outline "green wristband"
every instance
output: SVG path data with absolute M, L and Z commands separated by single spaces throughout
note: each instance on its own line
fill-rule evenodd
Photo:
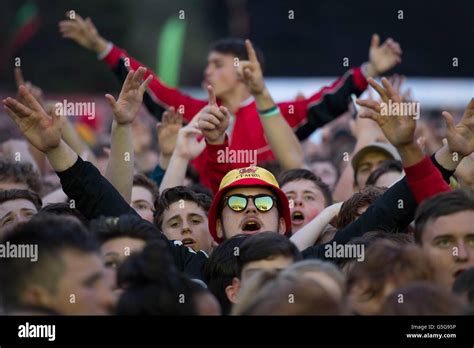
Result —
M 275 116 L 280 114 L 280 108 L 276 105 L 274 105 L 274 106 L 268 109 L 264 110 L 257 110 L 260 117 L 270 117 Z

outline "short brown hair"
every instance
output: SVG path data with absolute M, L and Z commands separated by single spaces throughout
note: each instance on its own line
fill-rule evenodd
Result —
M 38 194 L 32 191 L 27 190 L 15 189 L 11 189 L 9 190 L 0 190 L 0 204 L 12 200 L 21 199 L 25 199 L 33 203 L 38 211 L 41 209 L 42 205 L 42 201 Z
M 474 210 L 474 194 L 471 192 L 458 189 L 450 192 L 445 192 L 428 199 L 421 204 L 417 210 L 415 216 L 415 242 L 421 245 L 422 239 L 422 234 L 425 228 L 428 223 L 441 217 L 464 211 Z
M 247 299 L 243 304 L 239 303 L 233 310 L 233 315 L 338 315 L 345 314 L 345 310 L 342 304 L 336 300 L 315 280 L 286 272 L 275 276 L 277 272 L 265 270 L 260 272 L 253 277 L 250 281 L 257 281 L 261 278 L 260 285 L 252 289 L 243 287 L 242 297 Z M 293 295 L 293 301 L 289 301 L 289 294 Z M 265 272 L 269 272 L 269 276 L 265 276 Z
M 438 285 L 425 282 L 416 282 L 405 287 L 394 290 L 385 300 L 379 312 L 380 315 L 414 315 L 418 316 L 425 315 L 461 315 L 466 305 L 461 299 Z M 400 303 L 400 296 L 404 299 Z
M 150 191 L 152 194 L 153 201 L 157 198 L 159 194 L 159 190 L 158 187 L 155 182 L 145 176 L 144 174 L 139 173 L 134 175 L 133 180 L 133 186 L 139 186 L 144 188 Z
M 338 229 L 342 229 L 354 221 L 359 217 L 358 210 L 365 206 L 369 206 L 379 197 L 385 192 L 385 189 L 373 186 L 367 186 L 360 191 L 354 194 L 347 200 L 343 203 L 339 213 L 336 220 L 336 226 Z
M 28 189 L 41 195 L 42 189 L 42 184 L 41 180 L 40 175 L 36 172 L 31 163 L 22 162 L 14 161 L 6 159 L 0 159 L 0 182 L 4 182 L 21 183 L 26 185 Z
M 202 193 L 197 193 L 190 189 L 184 186 L 178 186 L 170 188 L 163 191 L 160 196 L 156 199 L 154 203 L 155 209 L 154 220 L 154 224 L 160 229 L 163 222 L 163 215 L 165 210 L 169 208 L 172 204 L 181 200 L 194 202 L 205 211 L 206 216 L 208 212 L 211 205 L 212 201 L 211 197 L 206 194 Z
M 324 197 L 325 201 L 325 205 L 326 207 L 332 204 L 332 195 L 329 186 L 321 180 L 321 178 L 316 175 L 312 172 L 306 169 L 291 169 L 282 173 L 279 176 L 278 180 L 280 188 L 284 185 L 289 182 L 300 180 L 308 180 L 314 183 L 316 187 L 320 190 Z
M 401 286 L 412 281 L 434 281 L 434 269 L 426 257 L 416 245 L 402 245 L 386 240 L 380 240 L 373 243 L 365 252 L 365 260 L 362 262 L 356 262 L 350 270 L 347 279 L 348 290 L 363 282 L 368 284 L 364 292 L 368 299 L 379 296 L 383 291 L 387 281 L 394 280 Z

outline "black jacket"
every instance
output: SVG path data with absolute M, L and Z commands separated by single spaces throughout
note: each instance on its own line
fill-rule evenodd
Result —
M 404 178 L 391 187 L 372 204 L 358 219 L 342 229 L 336 232 L 335 237 L 330 241 L 326 243 L 310 247 L 302 251 L 303 258 L 312 258 L 325 259 L 329 261 L 335 261 L 334 257 L 326 257 L 325 252 L 330 246 L 342 244 L 346 244 L 353 238 L 360 237 L 367 232 L 378 230 L 394 232 L 402 232 L 413 220 L 417 205 L 410 189 L 406 178 Z M 441 173 L 445 181 L 449 183 L 449 179 L 454 172 L 445 169 L 436 161 L 434 155 L 430 158 L 434 164 Z
M 102 176 L 95 166 L 88 162 L 84 161 L 79 157 L 75 164 L 70 168 L 65 171 L 57 173 L 61 182 L 63 190 L 70 199 L 73 200 L 76 207 L 88 220 L 92 220 L 101 216 L 113 217 L 117 217 L 121 215 L 128 214 L 139 216 L 135 211 L 123 198 L 120 194 L 106 178 Z M 188 248 L 182 245 L 180 241 L 171 241 L 167 240 L 175 261 L 176 266 L 182 271 L 192 278 L 203 279 L 202 273 L 202 269 L 208 257 L 203 251 L 195 252 Z

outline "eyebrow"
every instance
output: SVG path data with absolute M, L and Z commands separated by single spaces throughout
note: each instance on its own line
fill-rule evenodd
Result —
M 449 238 L 453 239 L 454 237 L 453 235 L 449 234 L 443 234 L 445 235 L 440 235 L 435 237 L 433 240 L 441 239 L 445 238 Z
M 315 188 L 315 191 L 305 190 L 304 189 L 303 194 L 308 193 L 314 194 L 320 192 L 319 190 Z M 286 192 L 287 196 L 289 194 L 296 194 L 296 191 L 292 190 L 293 191 L 288 191 Z
M 0 218 L 0 220 L 2 220 L 9 215 L 13 214 L 13 211 L 10 211 L 8 212 Z
M 82 283 L 85 285 L 91 285 L 101 278 L 102 278 L 103 274 L 101 271 L 99 271 L 95 273 L 86 278 Z
M 195 217 L 195 216 L 203 218 L 204 216 L 198 213 L 191 213 L 187 215 L 190 215 L 188 216 Z
M 140 203 L 143 203 L 141 202 L 149 204 L 151 203 L 143 199 L 138 199 L 140 200 L 135 200 L 131 203 L 133 204 Z
M 209 59 L 208 62 L 209 63 L 214 63 L 223 61 L 223 59 L 221 58 L 211 58 L 213 59 Z
M 168 222 L 174 219 L 178 219 L 177 218 L 181 219 L 181 217 L 178 213 L 177 215 L 175 215 L 166 220 L 166 222 Z
M 103 257 L 112 256 L 118 257 L 119 255 L 120 254 L 114 251 L 112 251 L 105 253 L 103 256 Z

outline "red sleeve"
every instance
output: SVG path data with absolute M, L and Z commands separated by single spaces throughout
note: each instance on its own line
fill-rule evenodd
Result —
M 280 109 L 283 115 L 289 124 L 294 130 L 300 140 L 307 138 L 312 132 L 330 122 L 346 111 L 350 102 L 350 95 L 354 94 L 358 97 L 367 87 L 367 82 L 360 67 L 348 70 L 345 74 L 329 86 L 325 87 L 310 97 L 306 99 L 289 102 L 279 103 Z
M 446 192 L 451 190 L 448 184 L 444 180 L 441 174 L 431 161 L 429 157 L 425 156 L 423 160 L 409 167 L 404 168 L 409 186 L 416 201 L 419 205 L 424 200 L 442 192 Z
M 187 95 L 182 93 L 177 89 L 171 88 L 164 85 L 157 76 L 152 73 L 152 70 L 147 68 L 145 78 L 152 74 L 153 78 L 148 88 L 152 93 L 152 98 L 159 104 L 165 108 L 173 106 L 177 109 L 181 108 L 184 115 L 184 119 L 188 121 L 204 107 L 207 103 L 207 101 L 195 99 Z M 129 66 L 134 70 L 135 70 L 144 65 L 133 58 L 125 51 L 114 45 L 111 50 L 102 60 L 112 69 L 116 69 L 121 59 L 128 58 Z
M 228 158 L 227 157 L 228 151 L 235 151 L 230 149 L 227 135 L 223 144 L 215 145 L 207 144 L 204 154 L 204 160 L 205 164 L 203 169 L 203 173 L 200 182 L 210 188 L 215 195 L 218 192 L 220 183 L 223 177 L 230 171 L 234 169 L 248 166 L 250 164 L 244 163 L 236 163 Z

